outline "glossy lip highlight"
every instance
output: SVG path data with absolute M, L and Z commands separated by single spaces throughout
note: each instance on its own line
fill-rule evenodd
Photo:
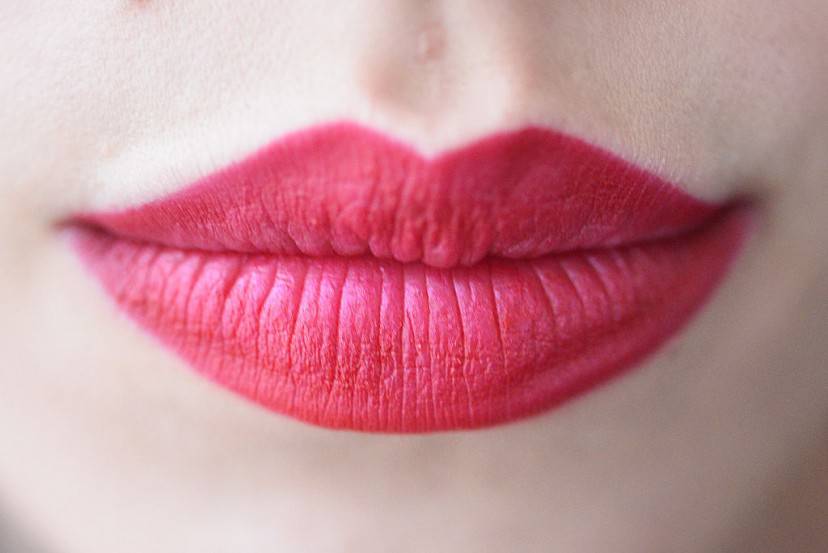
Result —
M 428 160 L 406 146 L 352 123 L 337 123 L 290 134 L 248 158 L 167 197 L 127 210 L 77 215 L 67 225 L 79 253 L 124 310 L 207 377 L 275 411 L 326 427 L 389 432 L 416 432 L 472 428 L 505 422 L 551 408 L 633 365 L 679 329 L 712 292 L 743 243 L 750 215 L 745 207 L 711 204 L 692 198 L 673 185 L 581 140 L 535 126 L 489 137 Z

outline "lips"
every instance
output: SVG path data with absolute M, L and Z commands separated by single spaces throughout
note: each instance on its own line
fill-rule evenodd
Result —
M 693 198 L 671 184 L 581 140 L 539 127 L 498 134 L 430 159 L 385 136 L 348 122 L 289 134 L 251 156 L 164 198 L 126 210 L 80 214 L 67 224 L 76 251 L 123 310 L 206 377 L 274 411 L 325 427 L 384 432 L 419 432 L 476 428 L 505 422 L 550 409 L 633 366 L 678 331 L 712 293 L 745 240 L 750 217 L 748 209 L 731 204 L 715 205 Z

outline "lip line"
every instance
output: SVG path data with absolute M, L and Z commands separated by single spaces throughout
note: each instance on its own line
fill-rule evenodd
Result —
M 728 192 L 718 188 L 708 191 L 699 188 L 706 180 L 686 167 L 665 166 L 663 157 L 625 143 L 625 135 L 608 128 L 593 128 L 556 118 L 540 120 L 526 119 L 501 125 L 489 124 L 460 132 L 439 133 L 435 136 L 421 129 L 391 126 L 386 122 L 358 115 L 330 114 L 329 117 L 293 120 L 289 124 L 269 123 L 249 133 L 237 130 L 229 134 L 234 139 L 214 138 L 228 123 L 219 126 L 178 128 L 174 132 L 147 138 L 121 148 L 104 159 L 94 177 L 95 193 L 83 197 L 61 217 L 67 220 L 67 215 L 130 209 L 170 196 L 205 178 L 228 167 L 245 161 L 250 155 L 263 147 L 307 129 L 340 126 L 352 126 L 385 136 L 411 152 L 424 162 L 431 162 L 496 135 L 516 133 L 529 129 L 547 130 L 579 140 L 675 185 L 679 190 L 706 204 L 719 205 L 728 201 Z M 169 163 L 162 153 L 166 148 L 187 154 Z
M 544 259 L 577 254 L 586 255 L 625 248 L 632 248 L 683 239 L 719 223 L 735 212 L 742 211 L 754 211 L 755 202 L 744 197 L 737 197 L 719 206 L 709 215 L 696 224 L 667 234 L 619 243 L 593 247 L 554 251 L 533 257 L 503 257 L 494 255 L 485 257 L 473 264 L 444 267 L 431 266 L 421 261 L 412 261 L 406 262 L 391 258 L 377 257 L 370 253 L 353 255 L 312 255 L 301 253 L 279 253 L 267 251 L 245 251 L 229 249 L 206 249 L 195 247 L 180 247 L 160 242 L 120 235 L 82 215 L 66 219 L 58 224 L 58 229 L 71 231 L 84 228 L 88 232 L 105 234 L 113 239 L 170 250 L 196 254 L 270 258 L 274 260 L 288 258 L 306 258 L 316 260 L 336 259 L 343 260 L 358 260 L 367 259 L 404 265 L 420 265 L 437 270 L 468 269 L 487 262 L 498 262 L 515 263 L 539 261 Z

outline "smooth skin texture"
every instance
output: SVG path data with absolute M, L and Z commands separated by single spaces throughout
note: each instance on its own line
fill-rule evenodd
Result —
M 819 524 L 828 516 L 828 344 L 828 189 L 828 5 L 822 0 L 658 1 L 654 0 L 470 1 L 237 2 L 44 0 L 0 3 L 0 351 L 0 497 L 5 517 L 49 552 L 468 551 L 673 551 L 680 552 L 825 551 L 828 539 Z M 744 193 L 761 204 L 758 230 L 722 289 L 687 331 L 641 369 L 548 415 L 485 431 L 404 437 L 331 432 L 272 415 L 203 381 L 116 310 L 54 231 L 54 223 L 74 212 L 119 207 L 169 193 L 293 129 L 336 119 L 355 120 L 405 140 L 425 153 L 440 152 L 496 130 L 543 124 L 582 137 L 685 187 L 693 195 L 715 201 Z

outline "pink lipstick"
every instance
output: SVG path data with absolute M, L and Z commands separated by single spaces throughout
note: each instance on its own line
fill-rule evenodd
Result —
M 77 252 L 123 310 L 204 376 L 276 412 L 327 427 L 367 431 L 416 432 L 475 428 L 501 423 L 550 409 L 636 364 L 681 328 L 721 281 L 747 234 L 750 215 L 745 207 L 707 203 L 597 147 L 553 131 L 536 127 L 491 136 L 430 159 L 405 145 L 355 124 L 337 123 L 294 133 L 170 196 L 124 210 L 81 214 L 68 223 Z

